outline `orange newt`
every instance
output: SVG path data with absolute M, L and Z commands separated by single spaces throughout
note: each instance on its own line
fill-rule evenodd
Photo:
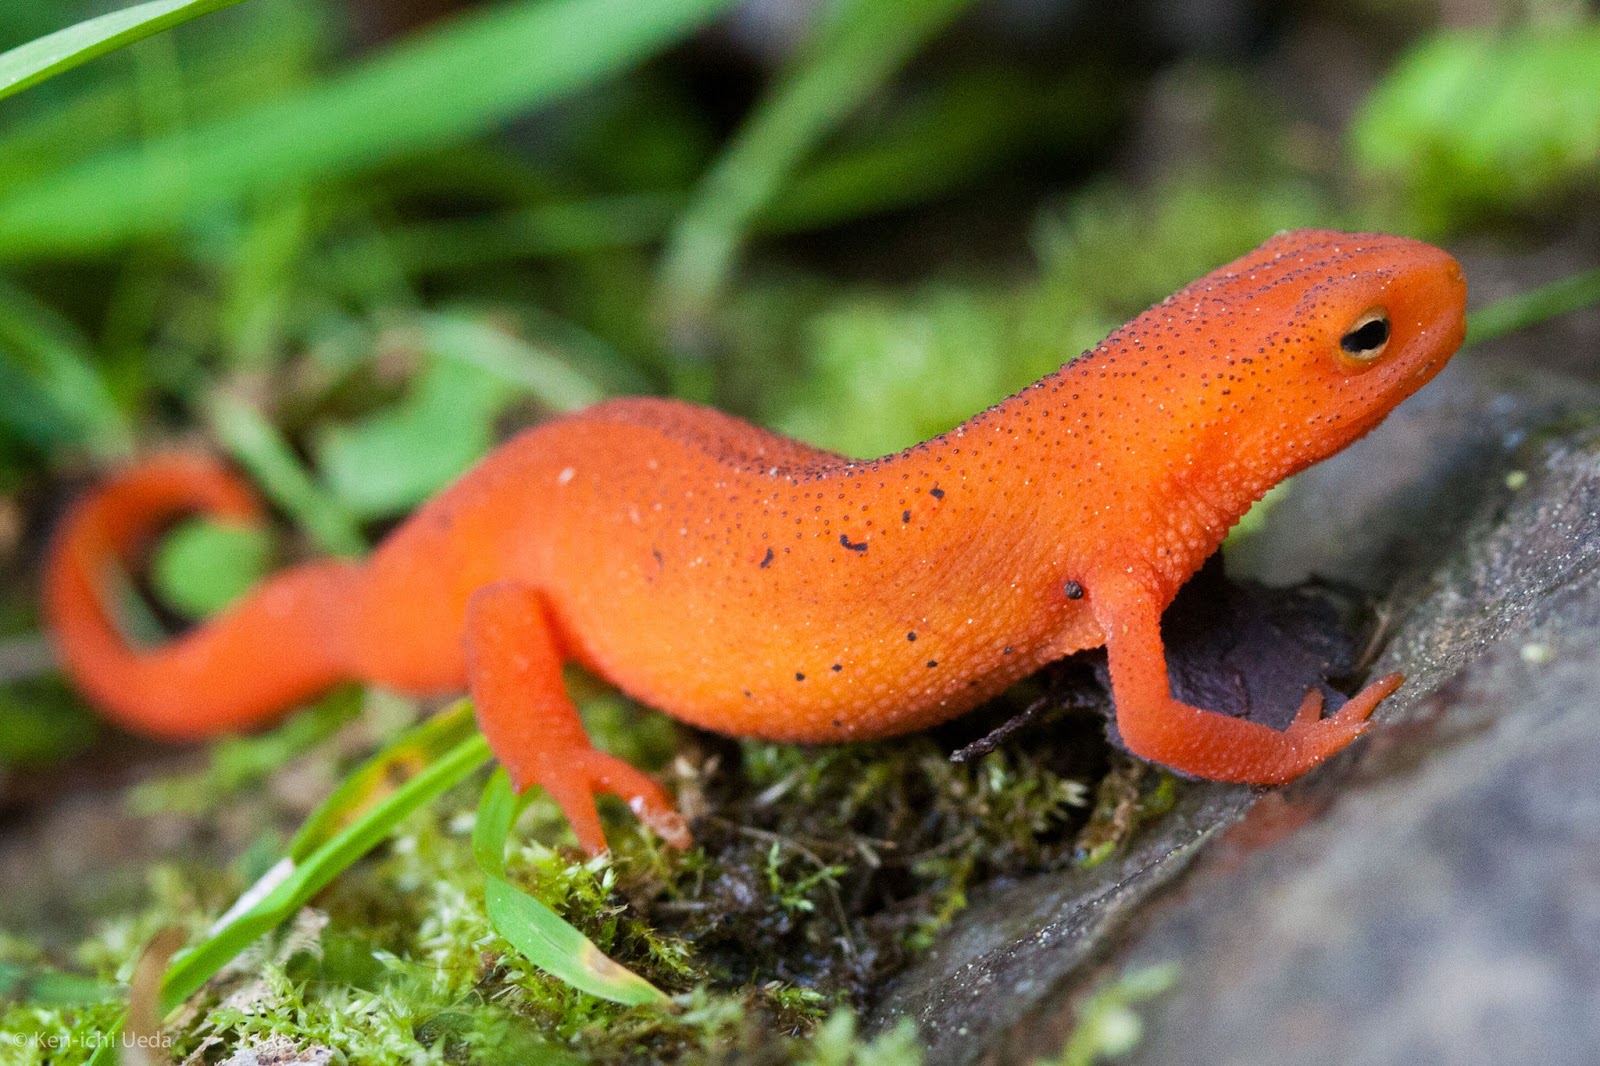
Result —
M 1355 441 L 1439 370 L 1463 340 L 1465 283 L 1457 262 L 1437 248 L 1400 237 L 1307 230 L 1282 234 L 1132 320 L 1095 349 L 950 432 L 891 456 L 863 462 L 815 449 L 707 408 L 665 399 L 620 399 L 525 430 L 416 512 L 362 563 L 318 562 L 282 572 L 215 619 L 156 649 L 130 647 L 101 601 L 101 576 L 112 557 L 128 563 L 159 526 L 188 511 L 257 523 L 262 514 L 242 483 L 209 459 L 169 455 L 133 468 L 76 505 L 58 533 L 48 562 L 45 604 L 62 660 L 81 689 L 121 726 L 162 737 L 197 737 L 255 725 L 345 679 L 358 679 L 419 695 L 470 691 L 484 735 L 519 789 L 539 784 L 559 803 L 587 851 L 606 847 L 592 796 L 612 792 L 673 844 L 687 843 L 687 828 L 658 784 L 631 766 L 592 748 L 562 681 L 562 664 L 575 661 L 642 702 L 719 733 L 813 743 L 886 737 L 948 721 L 1053 660 L 1106 644 L 1116 719 L 1123 741 L 1136 754 L 1197 778 L 1266 784 L 1291 780 L 1349 744 L 1401 677 L 1379 678 L 1326 719 L 1313 689 L 1285 732 L 1184 704 L 1171 697 L 1159 623 L 1163 610 L 1247 508 L 1277 482 Z

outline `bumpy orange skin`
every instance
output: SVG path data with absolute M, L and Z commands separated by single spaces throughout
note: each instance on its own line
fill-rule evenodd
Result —
M 1378 680 L 1329 720 L 1312 697 L 1283 733 L 1173 701 L 1158 626 L 1162 610 L 1247 508 L 1275 483 L 1355 441 L 1440 368 L 1462 341 L 1465 284 L 1456 261 L 1434 247 L 1392 236 L 1298 230 L 1197 281 L 1117 331 L 1096 349 L 947 434 L 880 460 L 854 461 L 783 438 L 712 410 L 655 398 L 619 400 L 525 431 L 416 513 L 362 565 L 321 564 L 285 572 L 213 622 L 158 650 L 128 648 L 101 606 L 97 580 L 107 555 L 131 557 L 150 530 L 176 513 L 199 509 L 250 520 L 255 513 L 238 483 L 210 462 L 189 457 L 155 458 L 80 502 L 58 535 L 47 572 L 46 605 L 63 660 L 82 688 L 122 725 L 162 735 L 197 736 L 252 725 L 342 679 L 357 678 L 420 694 L 471 690 L 490 743 L 519 784 L 549 787 L 590 851 L 604 848 L 592 792 L 615 791 L 672 841 L 687 840 L 672 807 L 650 779 L 591 748 L 561 683 L 561 663 L 576 660 L 637 698 L 703 728 L 807 743 L 888 736 L 946 721 L 1053 659 L 1106 643 L 1120 733 L 1135 753 L 1202 778 L 1267 783 L 1291 779 L 1350 742 L 1399 678 Z M 1380 357 L 1360 362 L 1342 353 L 1338 339 L 1371 310 L 1387 310 L 1393 332 Z

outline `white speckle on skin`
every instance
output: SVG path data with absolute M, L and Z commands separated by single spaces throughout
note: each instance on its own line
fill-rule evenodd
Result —
M 567 467 L 560 471 L 557 478 L 558 485 L 564 486 L 571 482 L 577 473 L 574 467 Z

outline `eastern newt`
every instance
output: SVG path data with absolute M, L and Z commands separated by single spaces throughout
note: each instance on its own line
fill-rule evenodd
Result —
M 1307 230 L 1281 234 L 1140 315 L 1086 354 L 946 434 L 870 462 L 821 451 L 707 408 L 666 399 L 621 399 L 539 425 L 513 438 L 397 528 L 364 563 L 320 562 L 285 570 L 212 621 L 156 649 L 129 646 L 101 600 L 101 576 L 112 557 L 129 564 L 159 526 L 188 511 L 257 523 L 263 516 L 243 484 L 214 461 L 180 454 L 150 459 L 78 502 L 53 539 L 44 602 L 62 660 L 81 689 L 121 726 L 162 737 L 198 737 L 255 725 L 341 681 L 355 678 L 417 695 L 470 691 L 483 733 L 519 788 L 546 787 L 590 853 L 606 847 L 593 794 L 611 791 L 673 844 L 688 842 L 685 824 L 653 779 L 591 746 L 560 674 L 575 661 L 642 702 L 719 733 L 813 743 L 891 736 L 949 720 L 1059 657 L 1106 644 L 1118 729 L 1133 753 L 1198 778 L 1266 784 L 1291 780 L 1347 745 L 1402 678 L 1380 677 L 1328 718 L 1314 689 L 1284 732 L 1173 700 L 1159 625 L 1164 608 L 1250 505 L 1281 480 L 1354 442 L 1440 369 L 1464 338 L 1465 281 L 1457 263 L 1440 249 L 1400 237 Z

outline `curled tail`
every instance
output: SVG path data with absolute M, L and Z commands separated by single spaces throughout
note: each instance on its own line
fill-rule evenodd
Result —
M 209 459 L 173 454 L 153 459 L 123 474 L 80 501 L 70 512 L 52 542 L 45 573 L 45 611 L 62 663 L 76 684 L 117 723 L 136 732 L 170 738 L 193 738 L 256 725 L 350 676 L 345 648 L 360 572 L 353 564 L 332 562 L 296 567 L 270 579 L 220 615 L 165 645 L 148 649 L 131 646 L 118 629 L 101 596 L 111 563 L 130 564 L 160 526 L 189 513 L 202 512 L 226 521 L 259 522 L 261 510 L 243 483 Z

